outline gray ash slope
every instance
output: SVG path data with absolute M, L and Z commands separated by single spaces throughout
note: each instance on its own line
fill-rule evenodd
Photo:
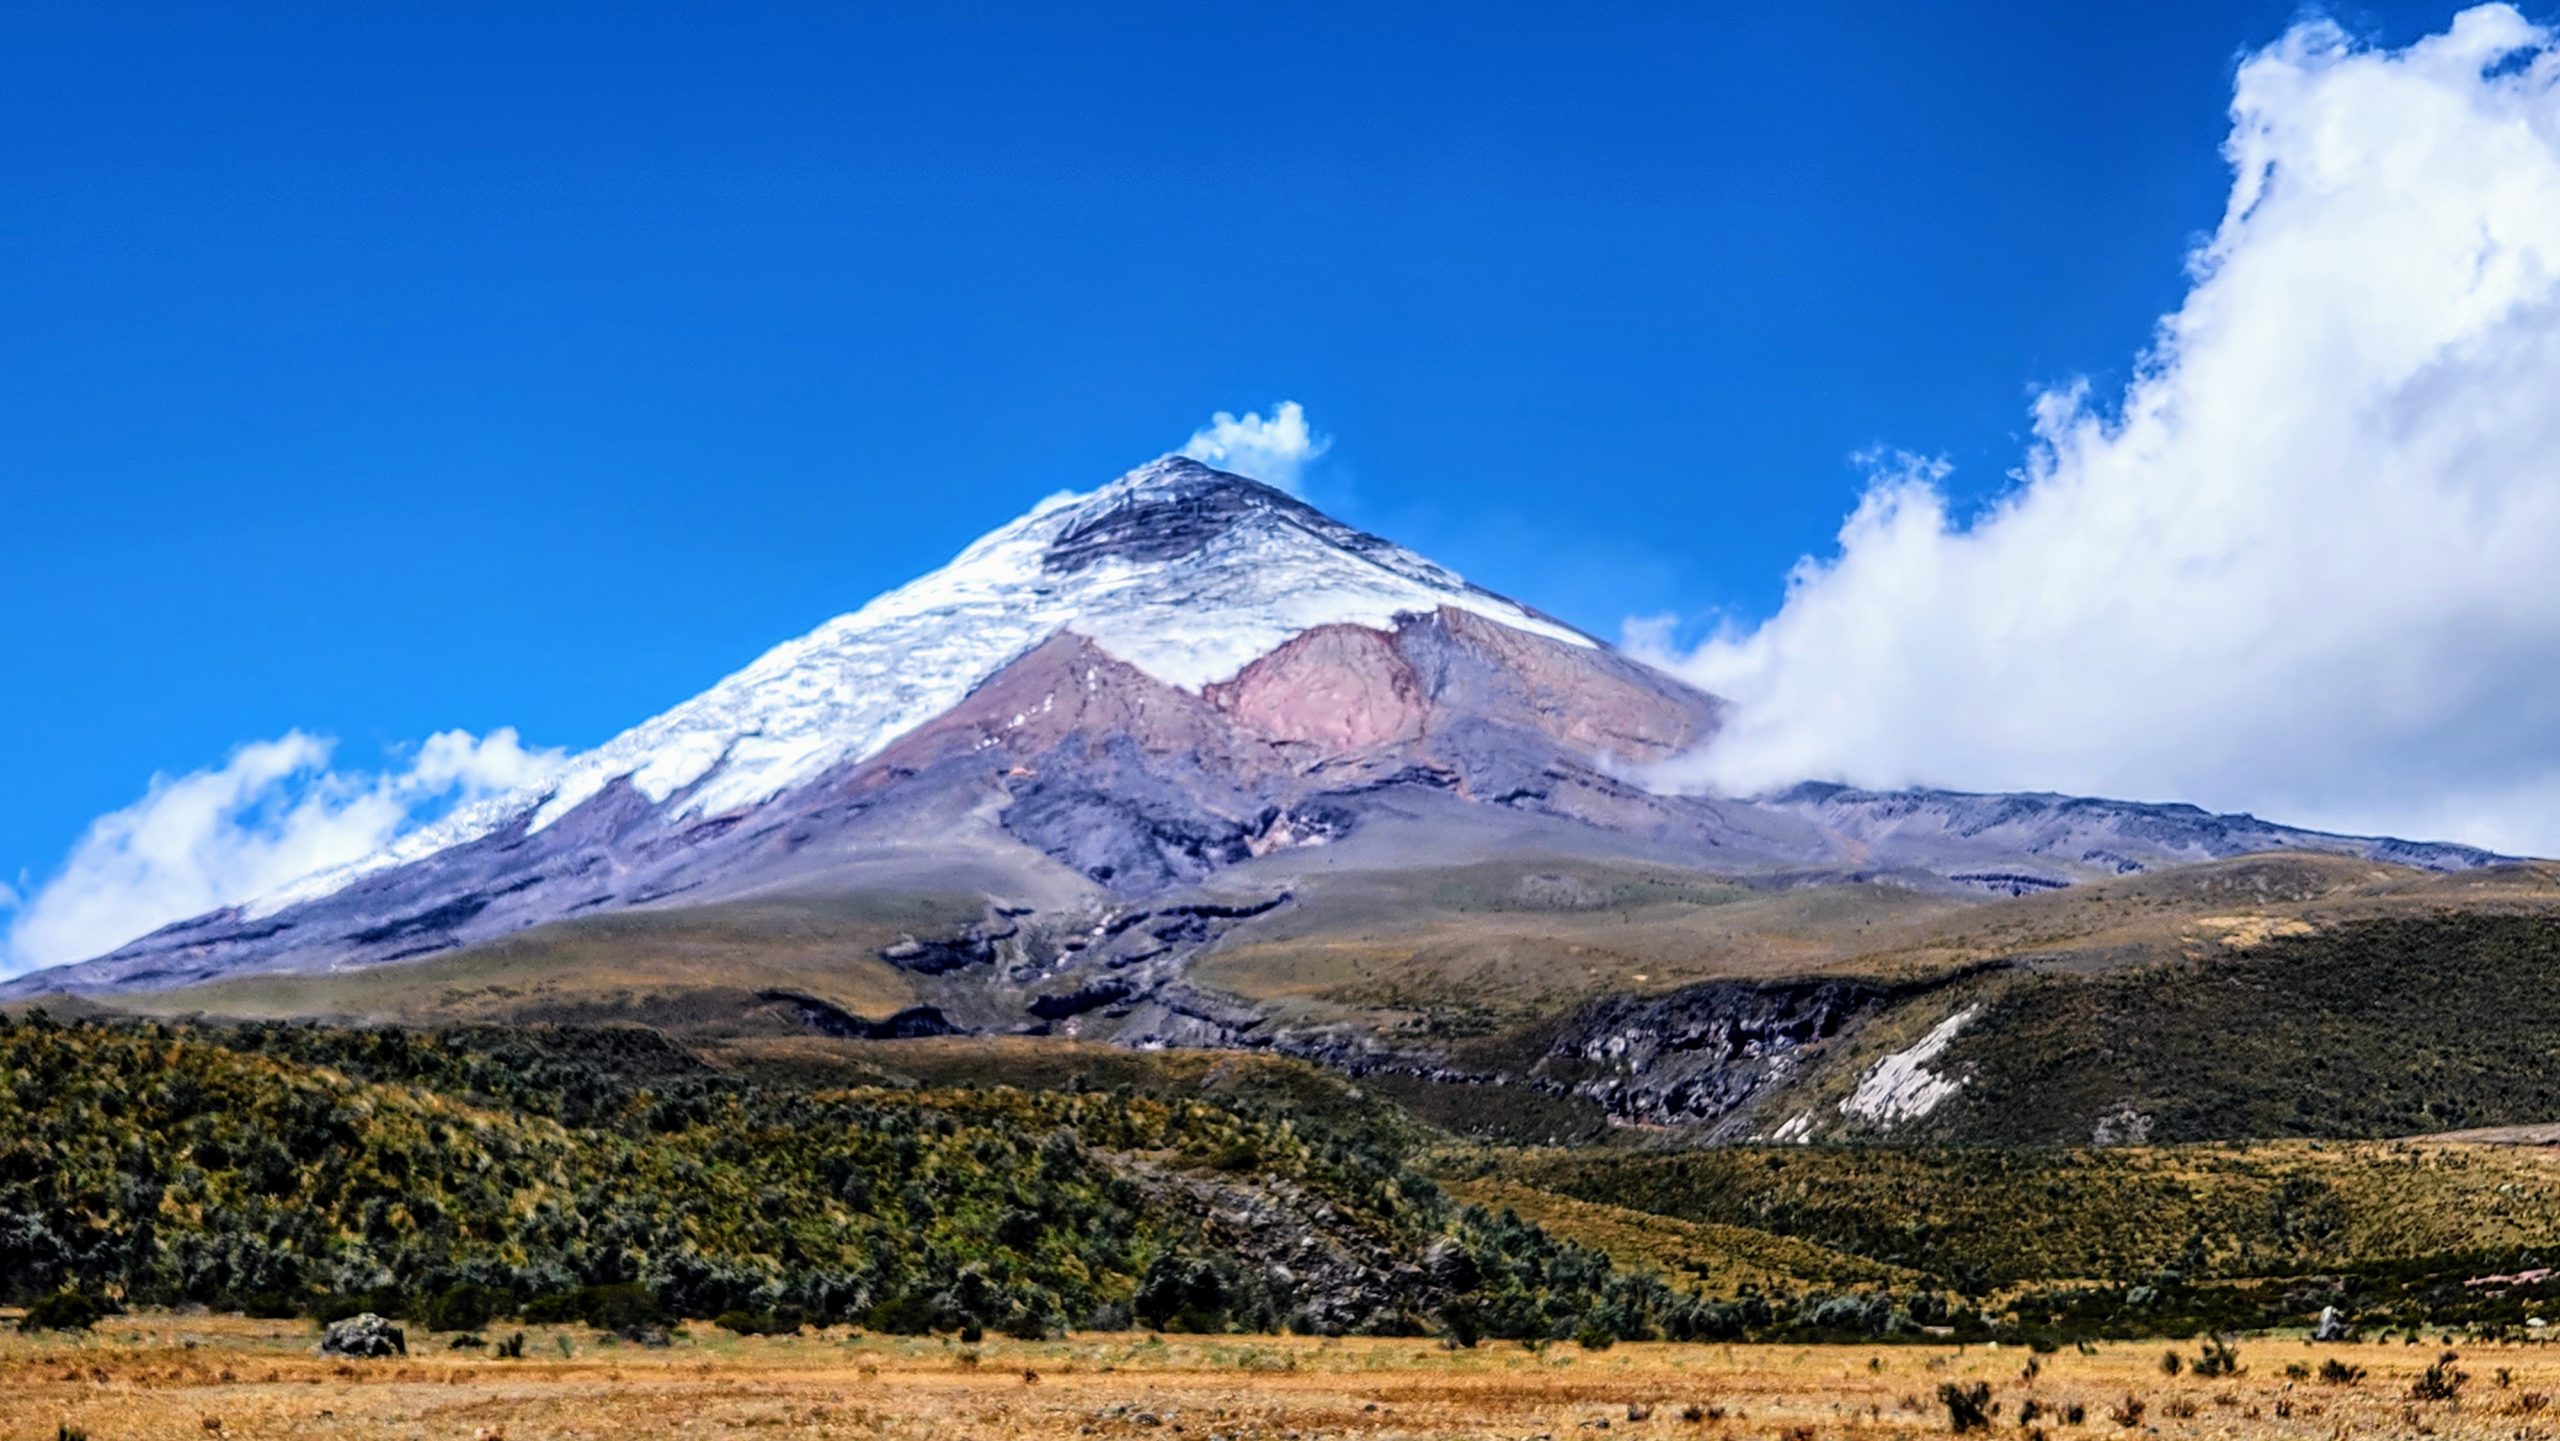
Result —
M 795 891 L 974 891 L 1058 944 L 1085 933 L 1063 975 L 1042 974 L 1023 944 L 980 969 L 1028 988 L 1005 1003 L 1034 1024 L 1088 1007 L 1161 1009 L 1152 1039 L 1229 1037 L 1250 1018 L 1181 1016 L 1180 966 L 1204 936 L 1144 954 L 1089 932 L 1258 856 L 1339 841 L 1383 814 L 1500 817 L 1492 831 L 1552 851 L 1638 856 L 1775 887 L 1880 879 L 1941 892 L 2012 893 L 2268 849 L 2306 849 L 2450 869 L 2495 859 L 2471 848 L 2323 835 L 2180 806 L 1809 785 L 1759 800 L 1656 793 L 1640 783 L 1648 765 L 1713 741 L 1722 703 L 1522 605 L 1252 481 L 1169 458 L 1085 496 L 1048 504 L 976 543 L 951 565 L 779 648 L 707 692 L 573 760 L 546 785 L 473 809 L 366 861 L 142 937 L 105 956 L 0 985 L 0 998 L 167 988 L 258 972 L 322 972 L 432 957 L 564 918 Z

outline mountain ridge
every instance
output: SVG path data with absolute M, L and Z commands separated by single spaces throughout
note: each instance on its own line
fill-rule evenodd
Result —
M 414 959 L 596 911 L 691 904 L 791 886 L 919 888 L 943 873 L 972 875 L 999 908 L 1089 916 L 1194 885 L 1243 860 L 1336 842 L 1415 796 L 1447 795 L 1480 811 L 1475 827 L 1568 852 L 1602 844 L 1766 886 L 1883 879 L 1928 890 L 2022 893 L 2130 871 L 2270 849 L 2305 849 L 2455 869 L 2496 859 L 2470 847 L 2324 835 L 2180 806 L 1919 790 L 1880 792 L 1810 783 L 1758 799 L 1658 793 L 1644 783 L 1648 766 L 1712 742 L 1724 703 L 1539 612 L 1260 483 L 1167 456 L 1083 496 L 1055 496 L 968 546 L 952 563 L 775 648 L 698 695 L 570 760 L 546 783 L 460 811 L 370 857 L 141 937 L 100 958 L 0 984 L 0 997 L 174 986 L 265 970 L 322 971 Z

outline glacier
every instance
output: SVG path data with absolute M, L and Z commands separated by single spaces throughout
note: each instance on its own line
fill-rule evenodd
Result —
M 1387 628 L 1399 617 L 1451 607 L 1575 646 L 1597 647 L 1593 638 L 1259 483 L 1168 454 L 1088 493 L 1055 495 L 970 545 L 949 564 L 773 649 L 702 693 L 568 760 L 542 784 L 467 807 L 355 862 L 313 873 L 244 905 L 253 920 L 333 893 L 359 880 L 490 834 L 531 813 L 528 831 L 545 829 L 621 780 L 676 819 L 730 814 L 872 754 L 960 703 L 977 685 L 1049 638 L 1069 630 L 1156 679 L 1196 694 L 1305 632 L 1330 623 Z

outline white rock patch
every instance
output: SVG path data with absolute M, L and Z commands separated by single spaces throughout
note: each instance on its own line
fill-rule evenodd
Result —
M 1940 1075 L 1929 1068 L 1980 1010 L 1978 1003 L 1959 1009 L 1928 1032 L 1917 1044 L 1882 1059 L 1840 1106 L 1843 1114 L 1888 1128 L 1904 1121 L 1925 1117 L 1962 1086 L 1964 1080 Z

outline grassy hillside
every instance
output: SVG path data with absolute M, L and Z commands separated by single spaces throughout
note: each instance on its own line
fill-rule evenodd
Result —
M 2159 1141 L 2300 1136 L 2375 1137 L 2538 1122 L 2560 1117 L 2560 924 L 2539 915 L 2449 913 L 2423 918 L 2353 921 L 2308 934 L 2272 937 L 2243 953 L 2093 974 L 2059 971 L 2026 977 L 2000 991 L 1949 1049 L 1938 1069 L 1970 1078 L 1918 1134 L 2008 1141 L 2086 1142 L 2105 1117 L 2114 1131 Z
M 1805 1240 L 1743 1226 L 1687 1220 L 1570 1196 L 1517 1182 L 1487 1176 L 1449 1179 L 1443 1184 L 1454 1198 L 1490 1210 L 1509 1210 L 1556 1236 L 1608 1253 L 1619 1264 L 1655 1272 L 1678 1284 L 1713 1295 L 1735 1295 L 1746 1289 L 1782 1292 L 1918 1286 L 1927 1279 L 1917 1271 L 1840 1252 Z
M 1663 1154 L 1573 1152 L 1471 1153 L 1443 1163 L 1451 1186 L 1493 1181 L 1698 1224 L 1743 1228 L 1910 1270 L 1970 1294 L 2019 1298 L 2042 1290 L 2075 1293 L 2068 1305 L 2102 1330 L 2213 1324 L 2297 1324 L 2331 1300 L 2381 1323 L 2425 1317 L 2520 1322 L 2528 1312 L 2560 1302 L 2553 1284 L 2467 1288 L 2464 1280 L 2560 1262 L 2560 1157 L 2543 1150 L 2444 1143 L 2299 1143 L 2099 1149 L 1884 1146 L 1739 1147 Z
M 1425 1142 L 1431 1134 L 1377 1087 L 1304 1061 L 1258 1052 L 1210 1050 L 1137 1050 L 1058 1037 L 959 1036 L 873 1041 L 804 1036 L 727 1038 L 697 1045 L 705 1060 L 757 1084 L 818 1089 L 865 1087 L 927 1091 L 1007 1087 L 1027 1090 L 1116 1091 L 1168 1101 L 1198 1100 L 1259 1108 L 1309 1127 L 1357 1130 L 1404 1145 Z
M 790 898 L 616 913 L 543 925 L 472 949 L 412 962 L 328 974 L 253 976 L 168 991 L 119 994 L 110 1003 L 120 1013 L 169 1017 L 199 1015 L 238 1020 L 320 1019 L 362 1023 L 644 1024 L 693 1034 L 786 1033 L 803 1029 L 796 1017 L 758 999 L 769 988 L 811 995 L 852 1013 L 881 1017 L 915 1002 L 908 976 L 879 958 L 879 949 L 908 934 L 944 934 L 983 916 L 985 901 L 973 895 L 914 893 Z
M 1192 968 L 1198 982 L 1297 1019 L 1401 1022 L 1425 1034 L 1463 1038 L 1533 1022 L 1585 999 L 1614 992 L 1663 990 L 1700 979 L 1754 978 L 1863 967 L 1878 938 L 1919 922 L 1970 909 L 1973 902 L 1927 897 L 1899 886 L 1853 885 L 1769 893 L 1660 865 L 1525 856 L 1456 867 L 1368 872 L 1320 878 L 1287 909 L 1237 932 Z

